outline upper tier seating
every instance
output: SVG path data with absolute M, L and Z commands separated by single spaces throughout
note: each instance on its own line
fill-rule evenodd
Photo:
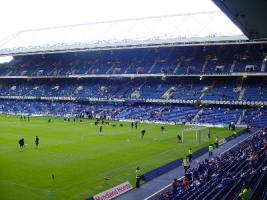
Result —
M 133 74 L 167 74 L 171 75 L 180 74 L 199 74 L 203 73 L 212 74 L 236 72 L 267 72 L 267 67 L 262 68 L 263 61 L 267 52 L 266 44 L 244 44 L 242 45 L 203 46 L 192 46 L 161 48 L 150 48 L 138 49 L 97 51 L 56 54 L 39 55 L 17 56 L 9 63 L 0 66 L 0 76 L 57 76 L 80 75 Z

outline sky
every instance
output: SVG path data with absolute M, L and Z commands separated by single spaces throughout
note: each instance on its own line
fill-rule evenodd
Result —
M 218 11 L 219 9 L 215 6 L 211 0 L 1 0 L 0 23 L 0 40 L 1 40 L 12 34 L 22 30 L 50 27 L 65 25 L 79 24 L 102 21 L 121 19 L 138 18 L 142 17 L 159 16 L 174 14 L 199 12 L 210 11 Z

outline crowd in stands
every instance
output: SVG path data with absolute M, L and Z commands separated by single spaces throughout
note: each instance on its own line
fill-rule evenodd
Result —
M 193 46 L 162 48 L 150 48 L 138 49 L 97 51 L 56 54 L 16 56 L 14 60 L 8 64 L 0 65 L 0 76 L 58 76 L 81 75 L 110 74 L 172 74 L 213 74 L 218 73 L 249 72 L 267 72 L 267 68 L 264 61 L 267 50 L 267 45 L 263 44 L 243 44 L 239 45 L 205 46 Z
M 267 195 L 262 191 L 266 190 L 267 170 L 267 128 L 257 133 L 221 155 L 219 155 L 198 163 L 197 167 L 187 169 L 184 177 L 179 180 L 175 178 L 170 188 L 161 193 L 157 199 L 162 200 L 190 200 L 214 200 L 218 199 L 222 200 L 231 199 L 238 199 L 245 200 L 250 199 L 254 200 L 259 199 L 265 199 Z

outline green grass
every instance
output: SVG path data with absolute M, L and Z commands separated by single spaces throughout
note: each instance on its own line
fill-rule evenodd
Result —
M 192 147 L 194 151 L 208 144 L 207 142 L 200 145 L 194 144 L 190 145 L 178 144 L 175 136 L 187 127 L 183 126 L 165 125 L 166 131 L 165 135 L 160 132 L 160 125 L 154 124 L 140 124 L 137 130 L 131 128 L 129 123 L 124 123 L 123 127 L 104 126 L 103 131 L 105 136 L 98 136 L 99 127 L 95 126 L 92 121 L 76 122 L 64 122 L 63 119 L 53 119 L 52 123 L 48 124 L 46 117 L 39 117 L 31 118 L 30 122 L 20 120 L 19 117 L 2 115 L 0 117 L 0 200 L 18 200 L 22 199 L 33 200 L 74 200 L 85 199 L 95 194 L 128 180 L 134 185 L 135 169 L 138 165 L 144 173 L 169 162 L 182 157 L 186 155 L 189 147 Z M 211 131 L 213 139 L 217 134 L 219 138 L 223 138 L 233 133 L 224 128 L 212 128 Z M 25 138 L 26 147 L 23 151 L 19 151 L 18 140 L 21 137 Z M 40 145 L 39 149 L 35 149 L 34 140 L 37 134 L 40 139 Z M 140 139 L 140 130 L 144 128 L 147 130 L 144 140 Z M 53 182 L 51 178 L 51 173 L 55 174 L 56 180 Z M 103 177 L 108 177 L 111 179 L 105 182 Z M 113 123 L 118 125 L 118 121 Z

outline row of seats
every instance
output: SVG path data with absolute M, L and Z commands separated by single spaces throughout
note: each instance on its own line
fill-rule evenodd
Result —
M 267 122 L 267 111 L 266 109 L 254 108 L 255 109 L 250 109 L 246 110 L 243 117 L 242 118 L 241 124 L 253 124 L 253 125 L 258 127 L 262 127 L 266 126 Z
M 228 124 L 232 122 L 237 123 L 237 121 L 239 118 L 242 112 L 242 109 L 237 108 L 235 109 L 226 108 L 208 107 L 209 108 L 204 108 L 202 112 L 198 114 L 197 118 L 195 118 L 195 122 L 202 123 L 208 123 L 219 124 L 222 122 L 224 122 L 226 124 Z
M 238 79 L 229 79 L 215 80 L 211 78 L 202 81 L 196 78 L 174 78 L 166 80 L 162 80 L 157 78 L 143 78 L 131 80 L 124 78 L 118 79 L 106 79 L 72 80 L 63 80 L 43 81 L 39 80 L 21 81 L 4 81 L 0 82 L 0 92 L 1 96 L 35 96 L 39 97 L 44 96 L 59 96 L 85 98 L 91 97 L 98 98 L 120 98 L 143 99 L 174 99 L 197 100 L 223 100 L 221 101 L 234 100 L 267 101 L 267 86 L 265 78 L 257 78 L 258 83 L 254 83 L 256 79 L 252 79 L 239 83 Z
M 265 67 L 265 57 L 267 50 L 267 44 L 243 44 L 239 45 L 193 46 L 162 48 L 152 48 L 120 50 L 116 50 L 81 52 L 58 54 L 15 56 L 14 60 L 7 64 L 0 66 L 0 76 L 59 76 L 93 74 L 149 74 L 153 73 L 176 74 L 195 74 L 206 73 L 210 74 L 240 72 L 267 72 L 267 67 Z

